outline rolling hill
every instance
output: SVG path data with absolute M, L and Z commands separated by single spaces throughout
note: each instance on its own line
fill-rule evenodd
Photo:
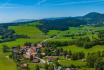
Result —
M 45 32 L 49 31 L 50 30 L 66 30 L 70 28 L 68 27 L 77 27 L 83 25 L 97 25 L 97 24 L 101 26 L 102 24 L 103 26 L 104 18 L 104 14 L 101 14 L 96 12 L 93 12 L 89 13 L 83 16 L 77 17 L 69 17 L 55 18 L 50 19 L 52 18 L 47 19 L 49 18 L 40 20 L 37 21 L 40 21 L 41 25 L 38 25 L 39 29 L 40 29 Z

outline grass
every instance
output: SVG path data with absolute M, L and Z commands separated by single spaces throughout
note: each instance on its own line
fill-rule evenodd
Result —
M 8 55 L 5 55 L 2 51 L 2 46 L 0 44 L 0 70 L 18 70 L 16 68 L 16 64 L 12 59 L 8 58 Z
M 91 38 L 99 39 L 98 36 L 97 32 L 94 31 L 100 31 L 104 30 L 104 27 L 100 27 L 88 26 L 84 26 L 82 27 L 71 27 L 67 30 L 63 31 L 55 30 L 50 30 L 47 34 L 50 36 L 55 35 L 59 36 L 56 38 L 65 38 L 64 35 L 74 35 L 75 38 L 78 38 L 79 36 L 79 38 L 83 36 L 88 36 L 92 41 L 93 39 Z M 85 35 L 78 36 L 79 33 L 84 33 Z M 94 32 L 94 34 L 91 33 Z M 70 37 L 65 37 L 68 38 Z
M 73 53 L 78 52 L 84 52 L 85 54 L 90 53 L 101 51 L 104 51 L 104 45 L 100 46 L 102 45 L 98 45 L 91 48 L 87 49 L 80 47 L 78 47 L 74 45 L 70 46 L 66 46 L 62 48 L 66 51 L 72 51 Z
M 17 35 L 23 35 L 27 36 L 31 38 L 44 38 L 45 37 L 44 33 L 43 33 L 35 26 L 33 26 L 29 25 L 31 26 L 27 25 L 23 25 L 21 26 L 10 26 L 9 29 L 14 30 Z
M 83 62 L 79 60 L 59 60 L 58 62 L 63 66 L 68 66 L 72 65 L 79 66 L 85 66 L 86 64 L 86 62 Z
M 1 53 L 0 54 L 0 70 L 16 70 L 16 64 L 13 62 L 14 61 L 10 59 L 5 56 Z
M 77 69 L 80 70 L 95 70 L 95 68 L 80 68 L 82 69 Z
M 49 36 L 53 36 L 58 34 L 62 31 L 56 30 L 51 30 L 47 33 Z
M 17 46 L 21 45 L 19 46 L 25 45 L 23 44 L 27 42 L 36 43 L 42 41 L 44 39 L 26 39 L 20 38 L 22 39 L 18 39 L 14 41 L 6 42 L 0 44 L 1 46 L 6 45 L 9 47 Z
M 44 64 L 40 64 L 30 63 L 29 66 L 29 70 L 35 70 L 35 66 L 38 65 L 39 65 L 39 68 L 44 68 L 45 67 Z

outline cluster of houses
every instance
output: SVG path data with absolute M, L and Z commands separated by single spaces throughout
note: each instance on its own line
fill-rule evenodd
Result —
M 40 63 L 40 59 L 41 61 L 42 59 L 38 57 L 38 53 L 41 48 L 45 48 L 40 44 L 35 44 L 37 45 L 31 45 L 19 47 L 13 47 L 12 49 L 12 53 L 13 59 L 17 60 L 15 61 L 21 61 L 19 60 L 24 61 L 24 60 L 25 59 L 21 60 L 23 58 L 27 59 L 32 60 L 33 63 Z M 54 64 L 52 62 L 57 60 L 58 59 L 57 56 L 52 57 L 54 56 L 46 56 L 47 60 L 46 61 L 47 64 L 52 64 L 50 63 Z M 27 70 L 28 70 L 28 64 L 24 62 L 22 63 L 17 64 L 17 67 Z M 75 70 L 75 68 L 67 67 L 65 67 L 64 70 Z M 62 70 L 62 67 L 60 66 L 59 65 L 58 69 L 55 70 Z M 42 52 L 41 54 L 43 54 Z M 44 54 L 45 56 L 45 53 Z M 43 61 L 44 63 L 44 60 Z M 44 70 L 44 69 L 43 68 L 43 70 Z
M 13 47 L 12 49 L 12 53 L 13 59 L 20 59 L 20 56 L 24 57 L 26 59 L 35 59 L 36 56 L 37 58 L 37 54 L 40 48 L 42 48 L 42 45 L 41 44 L 37 44 L 37 45 L 26 46 L 18 47 Z
M 23 56 L 28 59 L 32 58 L 30 57 L 35 58 L 40 48 L 42 48 L 42 45 L 40 44 L 35 45 L 37 46 L 28 46 L 22 47 L 21 51 L 25 52 L 25 54 Z

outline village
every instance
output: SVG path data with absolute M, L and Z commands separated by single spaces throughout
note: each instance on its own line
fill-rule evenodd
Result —
M 48 64 L 53 61 L 58 59 L 56 58 L 51 57 L 53 56 L 49 56 L 45 57 L 48 59 L 45 60 L 39 57 L 47 55 L 43 52 L 40 53 L 40 49 L 44 48 L 44 46 L 40 44 L 32 45 L 34 44 L 27 44 L 27 45 L 20 47 L 13 47 L 12 50 L 12 55 L 14 60 L 16 60 L 17 64 L 17 68 L 22 69 L 27 69 L 28 70 L 28 64 L 26 63 L 30 62 L 33 63 L 37 63 L 38 64 L 39 63 L 44 64 Z M 42 70 L 44 70 L 43 68 Z M 60 70 L 61 70 L 61 69 L 60 68 Z
M 42 44 L 39 43 L 34 45 L 35 44 L 27 43 L 23 46 L 12 47 L 12 58 L 17 64 L 17 70 L 30 70 L 29 67 L 29 63 L 37 64 L 41 64 L 46 65 L 44 64 L 49 65 L 51 65 L 49 64 L 53 65 L 53 69 L 51 67 L 51 70 L 72 70 L 76 70 L 76 67 L 69 67 L 71 66 L 63 68 L 62 67 L 62 66 L 57 63 L 57 68 L 55 65 L 55 61 L 59 62 L 58 61 L 58 56 L 52 55 L 54 56 L 50 55 L 48 55 L 46 54 L 50 52 L 48 50 L 45 50 L 46 47 Z M 52 51 L 51 52 L 55 52 L 56 51 L 51 48 L 48 48 Z M 38 70 L 45 70 L 47 69 L 41 68 Z M 49 70 L 48 68 L 47 70 Z

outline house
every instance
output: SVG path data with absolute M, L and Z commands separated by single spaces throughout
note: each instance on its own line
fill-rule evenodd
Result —
M 34 58 L 37 53 L 36 52 L 36 48 L 35 47 L 31 47 L 30 49 L 29 47 L 24 55 L 24 57 L 30 59 L 31 56 Z
M 56 56 L 49 56 L 47 57 L 48 61 L 48 62 L 52 62 L 58 59 L 57 58 Z
M 64 70 L 77 70 L 77 68 L 76 67 L 68 66 L 69 67 L 64 67 Z
M 35 58 L 31 61 L 34 63 L 39 63 L 41 61 L 39 59 Z
M 28 70 L 28 64 L 24 63 L 20 63 L 22 64 L 17 64 L 18 69 L 21 70 Z
M 60 66 L 58 66 L 57 70 L 62 70 L 62 67 Z

